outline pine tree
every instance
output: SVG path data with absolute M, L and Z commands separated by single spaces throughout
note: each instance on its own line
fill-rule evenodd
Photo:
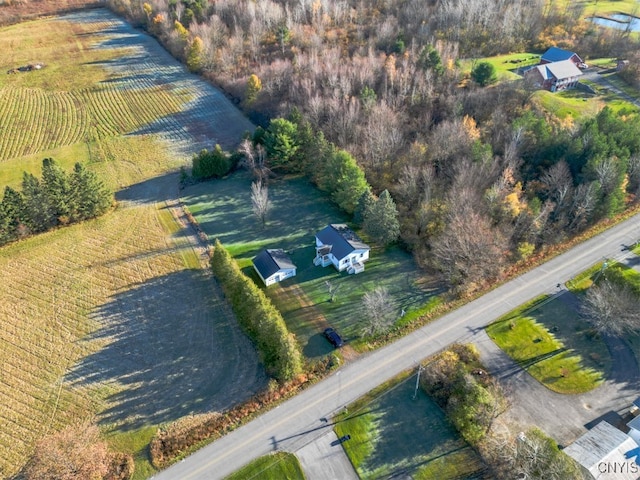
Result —
M 359 198 L 358 203 L 354 211 L 353 220 L 355 224 L 362 226 L 367 215 L 370 211 L 372 207 L 375 203 L 375 199 L 370 189 L 366 189 Z
M 364 231 L 377 242 L 383 245 L 387 245 L 396 240 L 400 234 L 400 227 L 398 219 L 398 212 L 395 203 L 389 194 L 388 190 L 384 190 L 366 214 L 364 221 Z
M 5 190 L 2 202 L 0 202 L 0 245 L 13 241 L 20 237 L 25 213 L 25 209 L 24 200 L 21 193 L 7 186 Z
M 42 186 L 50 207 L 52 216 L 57 224 L 67 224 L 70 220 L 70 207 L 69 203 L 71 190 L 70 189 L 69 178 L 62 168 L 51 158 L 44 158 L 42 165 Z
M 72 194 L 71 194 L 73 209 L 73 215 L 75 220 L 82 220 L 96 217 L 106 212 L 112 202 L 112 194 L 97 177 L 94 173 L 88 170 L 81 163 L 75 163 L 74 170 L 70 182 Z
M 49 204 L 48 198 L 40 181 L 34 175 L 24 172 L 22 186 L 22 194 L 24 199 L 25 209 L 25 223 L 29 231 L 33 233 L 43 232 L 55 225 L 55 219 L 52 214 L 52 210 Z

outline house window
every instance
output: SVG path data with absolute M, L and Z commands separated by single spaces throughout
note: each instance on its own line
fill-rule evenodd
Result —
M 359 258 L 361 258 L 365 255 L 362 253 L 361 253 L 359 254 Z

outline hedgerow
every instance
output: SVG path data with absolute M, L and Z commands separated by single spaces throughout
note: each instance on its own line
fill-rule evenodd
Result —
M 222 287 L 225 294 L 229 300 L 241 326 L 254 343 L 256 347 L 268 373 L 281 382 L 292 379 L 302 371 L 302 357 L 294 336 L 288 330 L 280 313 L 262 291 L 257 287 L 253 281 L 244 275 L 237 264 L 220 242 L 216 239 L 214 251 L 211 262 L 212 268 Z

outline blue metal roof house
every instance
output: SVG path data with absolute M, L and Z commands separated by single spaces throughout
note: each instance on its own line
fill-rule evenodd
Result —
M 543 54 L 540 60 L 540 64 L 546 64 L 563 61 L 570 60 L 579 68 L 585 68 L 586 66 L 583 61 L 576 53 L 555 47 L 551 47 Z
M 296 267 L 292 262 L 288 255 L 281 249 L 267 249 L 260 252 L 253 260 L 253 264 L 254 268 L 266 286 L 268 286 L 296 275 Z

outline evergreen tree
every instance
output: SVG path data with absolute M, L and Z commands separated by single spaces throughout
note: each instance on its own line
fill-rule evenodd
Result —
M 67 224 L 70 220 L 71 208 L 69 204 L 71 194 L 69 180 L 68 176 L 60 166 L 51 158 L 44 158 L 42 165 L 42 186 L 51 209 L 51 214 L 55 219 L 55 223 Z
M 25 223 L 31 233 L 36 233 L 45 231 L 55 225 L 55 219 L 45 191 L 40 181 L 34 175 L 24 172 L 22 186 L 22 194 L 24 198 L 25 208 Z
M 366 189 L 359 198 L 358 203 L 354 211 L 353 222 L 358 225 L 362 226 L 366 217 L 371 210 L 376 201 L 370 189 Z
M 384 190 L 366 214 L 364 220 L 364 231 L 377 242 L 383 245 L 391 243 L 399 238 L 400 230 L 398 218 L 398 212 L 395 203 L 389 194 L 388 190 Z
M 494 65 L 488 62 L 480 62 L 472 69 L 471 76 L 473 80 L 483 87 L 494 83 L 498 81 L 497 73 L 496 69 Z
M 197 179 L 218 178 L 222 177 L 228 173 L 232 168 L 233 164 L 228 154 L 223 151 L 220 145 L 216 144 L 214 150 L 210 152 L 206 149 L 203 149 L 198 155 L 194 155 L 192 162 L 192 176 Z
M 106 212 L 112 203 L 112 194 L 104 185 L 93 172 L 89 171 L 80 163 L 76 163 L 70 180 L 71 192 L 71 203 L 74 207 L 73 215 L 75 220 L 82 220 L 96 217 Z
M 297 125 L 290 121 L 282 118 L 272 119 L 264 137 L 264 145 L 270 162 L 270 166 L 275 169 L 278 168 L 288 171 L 295 171 L 299 170 L 300 165 L 297 165 L 292 161 L 298 150 L 299 146 L 296 140 L 297 136 Z
M 21 193 L 7 186 L 5 190 L 2 202 L 0 204 L 0 244 L 4 244 L 17 239 L 22 233 L 24 226 L 23 222 L 25 217 L 25 207 L 24 200 Z

